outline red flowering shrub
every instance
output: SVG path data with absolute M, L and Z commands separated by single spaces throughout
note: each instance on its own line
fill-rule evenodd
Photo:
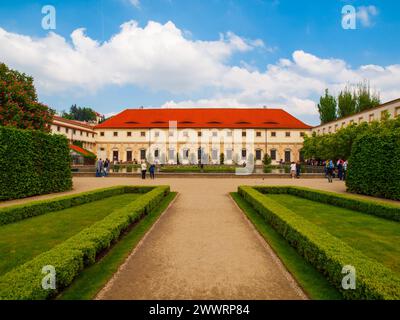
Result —
M 54 111 L 47 106 L 38 102 L 36 91 L 33 82 L 33 78 L 17 71 L 9 69 L 5 64 L 0 63 L 0 126 L 10 126 L 25 129 L 31 129 L 49 132 L 54 113 Z

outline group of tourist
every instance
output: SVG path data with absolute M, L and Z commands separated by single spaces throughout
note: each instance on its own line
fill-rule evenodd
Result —
M 301 178 L 300 177 L 301 171 L 301 166 L 300 161 L 295 162 L 293 161 L 292 160 L 290 167 L 290 172 L 292 179 L 298 178 L 297 179 Z
M 330 159 L 331 160 L 326 160 L 324 165 L 325 171 L 325 175 L 328 179 L 328 182 L 331 183 L 333 182 L 333 178 L 337 177 L 340 180 L 344 181 L 346 178 L 348 164 L 347 160 L 340 159 L 339 158 L 335 164 L 334 161 Z
M 96 166 L 96 177 L 103 177 L 108 176 L 110 165 L 110 161 L 108 158 L 104 160 L 102 160 L 101 158 L 97 161 Z
M 146 179 L 147 165 L 145 161 L 143 160 L 142 159 L 141 166 L 141 173 L 142 179 Z M 156 167 L 154 163 L 151 163 L 149 167 L 150 179 L 155 179 L 155 175 Z

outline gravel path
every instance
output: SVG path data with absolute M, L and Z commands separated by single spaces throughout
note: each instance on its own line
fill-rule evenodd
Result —
M 203 183 L 186 184 L 173 188 L 180 193 L 177 199 L 147 235 L 138 248 L 134 251 L 107 285 L 98 295 L 97 299 L 305 299 L 307 298 L 264 240 L 260 238 L 252 225 L 247 220 L 227 193 L 233 188 L 225 183 L 210 184 L 203 180 Z

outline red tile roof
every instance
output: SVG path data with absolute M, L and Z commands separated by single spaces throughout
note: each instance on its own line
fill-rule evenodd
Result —
M 88 123 L 80 121 L 73 120 L 67 119 L 54 115 L 53 117 L 53 121 L 57 121 L 60 122 L 77 126 L 85 128 L 92 130 L 94 129 L 94 125 L 92 125 Z
M 256 109 L 242 108 L 209 108 L 181 109 L 172 109 L 165 108 L 161 109 L 128 109 L 116 115 L 95 127 L 97 129 L 140 128 L 169 128 L 169 121 L 177 121 L 178 128 L 261 128 L 270 129 L 274 128 L 289 129 L 310 129 L 311 127 L 291 115 L 282 109 L 268 109 L 260 108 Z
M 92 153 L 87 150 L 75 145 L 70 145 L 69 148 L 83 155 L 87 156 L 91 154 Z

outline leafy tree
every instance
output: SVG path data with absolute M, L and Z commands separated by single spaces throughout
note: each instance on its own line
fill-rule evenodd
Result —
M 265 153 L 263 159 L 263 163 L 266 167 L 267 166 L 271 165 L 272 162 L 272 158 L 268 155 L 270 154 Z
M 38 102 L 38 100 L 35 88 L 33 84 L 33 78 L 17 71 L 8 68 L 4 63 L 0 63 L 0 126 L 10 126 L 22 129 L 31 129 L 49 132 L 53 117 L 54 111 L 45 105 Z
M 360 83 L 357 87 L 356 94 L 356 102 L 357 100 L 356 108 L 356 112 L 359 112 L 373 108 L 379 105 L 380 103 L 380 99 L 379 94 L 373 93 L 371 93 L 370 86 L 368 82 L 362 82 L 364 83 Z
M 331 121 L 336 120 L 336 109 L 337 103 L 335 97 L 329 94 L 329 92 L 327 88 L 325 91 L 325 96 L 324 96 L 320 98 L 320 102 L 318 105 L 318 109 L 320 116 L 321 123 L 326 123 Z
M 353 94 L 352 94 L 350 90 L 347 86 L 343 91 L 341 91 L 338 97 L 338 118 L 340 118 L 348 116 L 356 113 L 357 101 L 357 97 Z
M 220 153 L 220 164 L 223 165 L 224 163 L 225 157 L 224 153 Z
M 80 107 L 75 104 L 73 105 L 72 105 L 69 112 L 68 113 L 64 111 L 61 116 L 66 119 L 81 121 L 96 121 L 97 116 L 95 111 L 93 109 L 86 107 Z

